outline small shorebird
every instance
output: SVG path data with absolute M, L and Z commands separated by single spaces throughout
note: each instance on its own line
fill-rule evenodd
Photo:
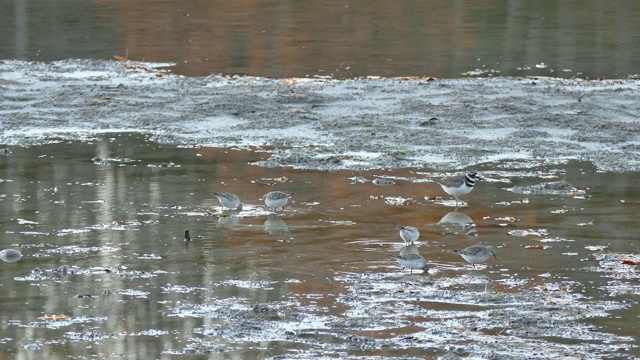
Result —
M 192 240 L 190 236 L 189 230 L 185 230 L 184 237 L 184 241 L 189 242 Z
M 419 237 L 420 233 L 418 229 L 416 227 L 410 226 L 402 226 L 404 227 L 400 227 L 399 233 L 401 238 L 405 241 L 406 244 L 411 244 L 415 242 Z
M 455 197 L 456 201 L 456 208 L 460 199 L 458 199 L 459 196 L 468 194 L 473 188 L 476 181 L 485 179 L 476 172 L 471 172 L 460 176 L 456 176 L 448 178 L 443 179 L 440 181 L 438 183 L 446 193 Z
M 463 259 L 472 264 L 473 268 L 475 268 L 475 264 L 485 262 L 492 254 L 494 258 L 497 259 L 494 247 L 490 246 L 478 245 L 474 245 L 469 247 L 462 250 L 453 250 L 454 253 L 461 255 Z
M 287 202 L 289 198 L 296 193 L 286 193 L 279 191 L 272 191 L 264 196 L 264 201 L 267 209 L 273 209 L 275 212 L 280 207 L 284 212 L 284 206 Z
M 417 254 L 408 254 L 404 255 L 387 255 L 390 257 L 395 259 L 399 264 L 403 266 L 402 270 L 409 268 L 411 274 L 413 269 L 422 269 L 425 274 L 428 272 L 429 268 L 424 258 Z
M 225 207 L 232 210 L 242 210 L 242 204 L 238 196 L 232 193 L 226 192 L 228 193 L 213 193 L 218 199 L 222 206 L 223 211 Z

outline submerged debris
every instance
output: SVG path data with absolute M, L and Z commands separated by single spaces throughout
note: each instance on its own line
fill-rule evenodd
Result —
M 592 255 L 598 266 L 586 268 L 589 270 L 600 273 L 604 273 L 606 277 L 611 278 L 609 284 L 600 287 L 609 293 L 610 296 L 627 295 L 640 295 L 640 254 L 609 253 L 599 252 Z M 600 249 L 595 250 L 600 252 Z
M 254 303 L 242 298 L 211 298 L 204 304 L 185 302 L 169 307 L 170 316 L 203 318 L 206 325 L 193 331 L 200 336 L 190 338 L 185 349 L 173 349 L 170 353 L 188 353 L 197 348 L 199 353 L 213 353 L 223 351 L 219 344 L 236 344 L 280 341 L 292 344 L 307 345 L 305 354 L 339 354 L 345 350 L 413 349 L 425 347 L 438 348 L 434 355 L 451 358 L 446 349 L 464 357 L 522 359 L 539 357 L 531 355 L 538 349 L 544 348 L 544 357 L 563 357 L 568 351 L 578 357 L 587 358 L 595 351 L 601 354 L 614 354 L 621 348 L 631 349 L 635 340 L 631 337 L 615 335 L 601 331 L 583 320 L 598 317 L 608 317 L 610 312 L 630 305 L 624 303 L 594 300 L 574 290 L 579 284 L 546 283 L 544 287 L 523 292 L 500 292 L 495 290 L 496 284 L 489 276 L 468 274 L 457 277 L 428 277 L 407 274 L 399 279 L 394 275 L 371 274 L 348 274 L 339 276 L 336 280 L 348 285 L 345 293 L 339 295 L 336 302 L 344 309 L 339 316 L 324 312 L 305 302 L 290 300 Z M 393 330 L 388 336 L 366 336 L 361 333 L 384 333 Z
M 515 230 L 511 230 L 506 233 L 510 235 L 516 237 L 537 236 L 542 237 L 550 235 L 548 229 L 544 229 L 540 228 L 542 229 L 533 229 L 519 230 L 521 229 Z
M 528 186 L 516 186 L 508 188 L 505 188 L 505 190 L 510 191 L 517 194 L 532 195 L 560 195 L 571 196 L 575 195 L 579 193 L 584 193 L 584 191 L 580 190 L 572 185 L 565 181 L 558 181 L 554 182 L 545 182 L 540 184 Z
M 395 184 L 396 183 L 392 180 L 386 179 L 377 178 L 372 181 L 372 182 L 374 185 L 381 186 L 390 186 Z

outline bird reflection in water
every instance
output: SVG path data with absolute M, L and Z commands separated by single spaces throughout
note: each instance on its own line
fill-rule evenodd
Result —
M 401 247 L 399 255 L 387 255 L 394 259 L 403 267 L 402 270 L 408 268 L 411 274 L 414 270 L 421 269 L 423 274 L 427 274 L 429 269 L 425 259 L 419 254 L 418 246 L 413 243 L 419 236 L 419 230 L 412 226 L 404 226 L 400 228 L 400 237 L 405 241 L 405 245 Z
M 442 226 L 446 228 L 451 228 L 453 232 L 458 232 L 457 228 L 459 228 L 459 231 L 469 236 L 477 236 L 476 224 L 474 223 L 472 218 L 465 214 L 461 212 L 454 211 L 447 214 L 437 223 L 438 226 Z M 454 231 L 454 227 L 456 228 Z
M 216 225 L 216 228 L 227 228 L 232 227 L 238 224 L 240 219 L 240 216 L 238 216 L 239 211 L 237 211 L 227 210 L 227 211 L 223 213 L 218 217 L 218 221 Z
M 400 255 L 417 254 L 419 255 L 418 246 L 414 244 L 409 244 L 411 245 L 406 245 L 401 247 L 400 251 Z
M 265 218 L 264 224 L 264 231 L 271 235 L 277 235 L 286 234 L 290 232 L 285 222 L 279 216 L 275 215 L 270 215 Z

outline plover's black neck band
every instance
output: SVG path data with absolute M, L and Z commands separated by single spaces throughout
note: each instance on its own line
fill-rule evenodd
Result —
M 472 178 L 471 178 L 466 174 L 465 173 L 464 182 L 467 187 L 473 187 L 475 183 L 476 180 Z

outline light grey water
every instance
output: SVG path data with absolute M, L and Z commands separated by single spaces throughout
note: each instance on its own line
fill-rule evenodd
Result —
M 119 56 L 139 61 L 176 63 L 175 72 L 193 76 L 204 76 L 216 73 L 274 77 L 332 76 L 338 78 L 361 76 L 432 76 L 440 78 L 457 78 L 464 74 L 484 76 L 537 76 L 607 78 L 619 78 L 640 73 L 640 4 L 632 1 L 491 1 L 353 1 L 338 0 L 315 2 L 267 1 L 186 1 L 152 0 L 137 1 L 107 0 L 84 1 L 56 0 L 48 1 L 2 0 L 0 7 L 0 59 L 47 61 L 74 58 L 107 59 Z
M 0 262 L 0 351 L 7 356 L 46 358 L 170 358 L 183 354 L 202 354 L 219 357 L 438 356 L 455 347 L 460 354 L 509 354 L 525 353 L 543 344 L 552 357 L 563 353 L 640 356 L 633 344 L 638 337 L 638 294 L 636 265 L 622 265 L 623 259 L 638 261 L 638 249 L 636 173 L 601 173 L 590 164 L 577 162 L 533 169 L 516 169 L 516 163 L 493 164 L 477 169 L 488 178 L 462 199 L 469 204 L 455 211 L 445 193 L 432 181 L 437 174 L 424 169 L 329 172 L 263 168 L 250 164 L 268 156 L 263 152 L 157 145 L 138 135 L 118 134 L 83 143 L 70 141 L 26 148 L 12 147 L 12 154 L 0 157 L 0 247 L 20 250 L 24 257 L 13 263 Z M 387 255 L 401 250 L 397 224 L 417 226 L 422 232 L 417 246 L 432 268 L 428 277 L 404 272 Z M 564 180 L 579 188 L 577 193 L 565 196 L 516 194 L 503 188 Z M 452 250 L 479 243 L 496 246 L 498 258 L 473 271 Z M 261 195 L 276 189 L 297 194 L 283 214 L 268 214 L 262 210 Z M 221 216 L 214 190 L 235 192 L 246 204 L 239 218 Z M 536 317 L 526 309 L 541 311 L 543 318 L 561 321 L 551 327 L 539 319 L 534 330 L 521 330 Z M 469 219 L 476 225 L 437 224 L 446 218 Z M 380 177 L 396 184 L 378 187 L 371 182 Z M 482 345 L 488 338 L 501 340 L 492 350 Z M 193 242 L 184 243 L 183 234 L 189 228 Z M 96 155 L 107 160 L 102 164 L 91 161 Z M 511 320 L 502 323 L 501 312 Z M 619 260 L 605 257 L 623 255 Z

